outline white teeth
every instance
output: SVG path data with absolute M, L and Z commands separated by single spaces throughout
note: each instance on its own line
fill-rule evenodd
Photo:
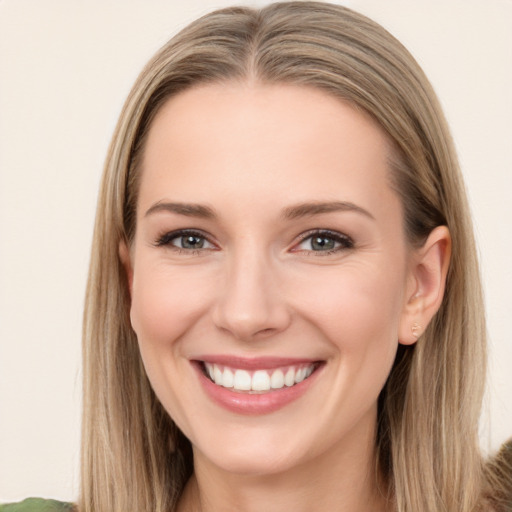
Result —
M 295 370 L 292 366 L 287 372 L 284 378 L 284 382 L 286 386 L 290 387 L 294 385 L 295 381 Z
M 234 377 L 234 389 L 246 391 L 251 390 L 251 384 L 252 386 L 251 378 L 250 374 L 244 370 L 236 370 Z
M 293 366 L 289 367 L 284 374 L 284 369 L 266 370 L 258 370 L 251 373 L 245 370 L 229 368 L 205 362 L 204 365 L 207 373 L 215 384 L 228 388 L 232 388 L 237 391 L 245 391 L 264 392 L 272 390 L 282 389 L 285 386 L 290 387 L 301 382 L 306 378 L 310 376 L 316 367 L 312 364 L 308 366 L 303 366 L 297 369 Z
M 283 387 L 284 385 L 284 376 L 283 372 L 279 369 L 272 373 L 272 375 L 270 379 L 270 387 L 273 389 L 279 389 Z
M 305 377 L 305 369 L 303 368 L 301 368 L 296 372 L 295 377 L 295 383 L 299 383 L 303 381 Z
M 222 386 L 228 388 L 232 388 L 234 385 L 234 375 L 232 371 L 228 368 L 225 368 L 223 374 L 222 382 Z
M 267 372 L 263 370 L 258 370 L 253 374 L 252 381 L 252 390 L 257 391 L 268 391 L 270 388 L 270 384 L 271 380 Z
M 217 385 L 222 385 L 223 378 L 223 374 L 219 367 L 216 365 L 214 365 L 214 371 L 213 369 L 214 376 L 214 380 Z

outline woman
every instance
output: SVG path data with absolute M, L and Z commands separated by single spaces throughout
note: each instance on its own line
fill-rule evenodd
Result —
M 173 510 L 356 510 L 439 511 L 505 510 L 511 493 L 505 451 L 501 459 L 484 465 L 479 451 L 477 433 L 485 369 L 485 325 L 474 243 L 464 191 L 448 129 L 430 85 L 408 52 L 377 24 L 347 9 L 327 4 L 303 2 L 270 5 L 260 11 L 237 8 L 215 12 L 195 22 L 168 43 L 145 68 L 127 100 L 110 149 L 99 199 L 84 325 L 84 402 L 82 490 L 78 511 Z

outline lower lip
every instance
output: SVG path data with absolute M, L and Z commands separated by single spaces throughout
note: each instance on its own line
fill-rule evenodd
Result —
M 207 395 L 216 403 L 222 407 L 230 411 L 238 414 L 253 415 L 260 415 L 272 413 L 284 407 L 304 395 L 313 384 L 322 368 L 318 366 L 313 373 L 307 378 L 301 382 L 290 387 L 286 387 L 264 393 L 258 393 L 236 392 L 229 388 L 225 388 L 214 383 L 210 379 L 204 375 L 202 368 L 202 364 L 196 362 L 194 365 L 199 376 L 199 379 Z

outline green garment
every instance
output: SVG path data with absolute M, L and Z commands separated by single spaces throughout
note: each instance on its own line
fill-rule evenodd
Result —
M 38 498 L 28 498 L 21 502 L 8 504 L 0 504 L 0 512 L 72 512 L 74 508 L 72 504 L 58 501 Z

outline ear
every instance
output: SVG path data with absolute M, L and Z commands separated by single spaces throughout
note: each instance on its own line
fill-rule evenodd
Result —
M 129 247 L 124 239 L 119 243 L 119 247 L 118 251 L 120 260 L 123 266 L 125 271 L 129 289 L 130 296 L 131 298 L 132 293 L 133 275 L 132 256 L 131 256 Z
M 431 232 L 423 246 L 413 252 L 411 259 L 411 265 L 407 282 L 405 302 L 399 328 L 399 343 L 406 345 L 414 344 L 421 335 L 441 305 L 444 293 L 451 252 L 451 237 L 447 226 L 439 226 Z

